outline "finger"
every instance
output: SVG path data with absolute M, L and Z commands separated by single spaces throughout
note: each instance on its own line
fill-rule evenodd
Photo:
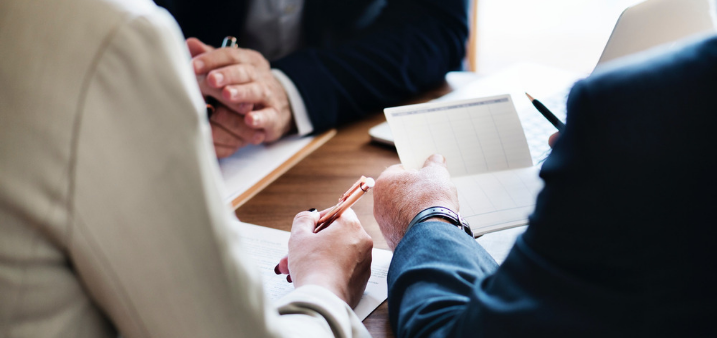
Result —
M 246 114 L 244 123 L 256 129 L 261 129 L 265 131 L 265 142 L 273 142 L 281 138 L 286 133 L 288 133 L 292 126 L 293 122 L 291 118 L 282 117 L 276 109 L 272 107 L 267 107 L 262 109 L 256 110 Z M 288 112 L 286 113 L 290 114 L 292 113 Z
M 257 130 L 249 141 L 249 143 L 253 144 L 254 145 L 258 145 L 262 143 L 266 140 L 266 133 L 263 131 L 259 130 L 258 132 Z
M 232 149 L 235 151 L 247 143 L 240 137 L 234 134 L 230 131 L 215 122 L 210 121 L 212 136 L 215 146 L 219 146 Z
M 214 48 L 210 46 L 205 44 L 198 39 L 196 38 L 191 37 L 186 40 L 186 42 L 187 46 L 192 57 L 214 50 Z
M 332 207 L 325 209 L 319 212 L 320 217 L 323 217 L 332 210 L 333 210 L 334 207 L 332 205 Z
M 242 140 L 246 143 L 251 142 L 255 137 L 255 133 L 263 133 L 262 130 L 255 129 L 247 125 L 244 121 L 244 116 L 230 110 L 226 107 L 220 105 L 212 115 L 210 121 L 214 125 L 221 127 L 234 136 Z M 232 143 L 226 143 L 221 139 L 214 138 L 215 142 L 232 145 Z
M 548 143 L 551 148 L 554 147 L 555 143 L 556 143 L 560 136 L 560 132 L 556 132 L 549 137 L 548 142 Z
M 264 85 L 257 82 L 251 82 L 246 84 L 234 85 L 226 85 L 222 91 L 223 98 L 233 103 L 245 102 L 252 103 L 262 103 L 267 97 L 267 91 Z
M 305 233 L 309 233 L 313 234 L 313 231 L 317 224 L 319 219 L 319 213 L 315 211 L 314 212 L 304 211 L 297 214 L 294 219 L 291 230 L 292 236 L 295 234 Z
M 207 81 L 208 85 L 214 88 L 220 88 L 227 85 L 244 84 L 251 82 L 256 78 L 256 70 L 254 66 L 247 64 L 236 64 L 212 70 L 207 74 Z
M 337 220 L 342 220 L 343 222 L 347 222 L 353 224 L 360 224 L 357 216 L 351 207 L 350 207 L 345 210 L 344 211 Z
M 246 63 L 258 66 L 263 64 L 263 57 L 258 53 L 251 50 L 239 48 L 221 48 L 196 56 L 193 60 L 193 64 L 196 74 L 206 73 L 214 69 L 227 66 L 234 64 Z
M 275 273 L 280 274 L 289 274 L 288 258 L 288 254 L 282 258 L 278 264 L 275 269 Z
M 379 178 L 389 176 L 391 176 L 395 174 L 400 174 L 406 171 L 405 167 L 401 164 L 397 164 L 389 167 L 384 170 L 379 176 Z
M 224 145 L 217 144 L 215 143 L 214 145 L 217 158 L 222 159 L 220 158 L 225 158 L 230 156 L 238 150 L 238 148 L 224 146 Z
M 223 97 L 221 88 L 217 89 L 212 87 L 207 83 L 206 76 L 197 76 L 200 89 L 201 93 L 206 97 L 213 97 L 218 101 L 224 106 L 230 110 L 241 115 L 244 115 L 254 109 L 254 104 L 245 102 L 232 102 Z
M 429 156 L 427 160 L 425 161 L 423 166 L 424 168 L 429 166 L 436 165 L 446 168 L 446 158 L 439 154 L 434 154 L 430 156 Z

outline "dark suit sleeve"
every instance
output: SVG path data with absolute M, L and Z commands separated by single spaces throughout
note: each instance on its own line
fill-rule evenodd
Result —
M 291 78 L 301 94 L 316 132 L 362 117 L 368 112 L 398 104 L 416 94 L 442 83 L 447 72 L 458 69 L 465 55 L 465 46 L 468 34 L 467 2 L 463 0 L 397 0 L 387 2 L 377 19 L 364 29 L 362 33 L 349 40 L 316 48 L 306 48 L 273 63 L 272 67 L 280 69 Z M 325 15 L 339 16 L 343 13 L 326 13 Z M 327 18 L 306 18 L 310 20 L 323 20 Z
M 471 301 L 475 296 L 475 285 L 482 279 L 495 271 L 497 265 L 491 256 L 468 235 L 454 226 L 443 222 L 428 222 L 415 225 L 404 237 L 395 250 L 388 276 L 388 296 L 390 321 L 394 332 L 399 337 L 454 337 L 455 332 Z
M 524 235 L 519 237 L 504 263 L 498 269 L 494 262 L 474 240 L 449 225 L 430 223 L 417 225 L 409 231 L 396 249 L 389 272 L 389 309 L 392 326 L 398 337 L 520 337 L 575 336 L 588 337 L 608 334 L 604 331 L 590 328 L 614 328 L 625 309 L 610 309 L 621 302 L 620 296 L 571 272 L 563 265 L 535 250 L 535 242 L 527 243 Z M 585 161 L 587 143 L 594 144 L 585 133 L 576 131 L 592 124 L 593 115 L 580 83 L 571 94 L 572 104 L 568 106 L 575 115 L 568 115 L 568 124 L 552 155 L 545 163 L 541 176 L 545 175 L 546 167 L 550 177 L 539 199 L 536 213 L 545 216 L 548 208 L 564 206 L 572 209 L 570 216 L 588 212 L 597 199 L 602 198 L 594 180 L 585 179 L 599 168 L 589 168 L 594 161 Z M 595 246 L 601 244 L 602 237 L 592 240 L 578 233 L 586 228 L 578 225 L 573 231 L 561 233 L 538 228 L 539 232 L 547 237 L 539 241 L 540 247 L 553 246 L 564 248 L 579 244 Z M 574 189 L 577 193 L 565 195 L 563 189 Z M 562 209 L 557 212 L 550 212 L 548 216 L 566 214 Z M 604 316 L 608 309 L 617 316 Z M 531 223 L 528 232 L 534 232 L 535 225 Z M 571 255 L 580 253 L 579 249 L 565 254 Z
M 482 252 L 472 241 L 433 224 L 421 224 L 407 233 L 395 251 L 389 275 L 389 309 L 392 326 L 398 337 L 693 337 L 716 336 L 711 313 L 717 298 L 717 276 L 712 268 L 717 252 L 713 205 L 717 204 L 717 157 L 713 156 L 716 145 L 714 134 L 717 116 L 713 100 L 717 79 L 717 36 L 671 53 L 635 57 L 576 84 L 569 96 L 567 126 L 540 172 L 546 185 L 539 195 L 527 232 L 520 236 L 502 266 L 486 277 L 486 263 L 470 251 Z

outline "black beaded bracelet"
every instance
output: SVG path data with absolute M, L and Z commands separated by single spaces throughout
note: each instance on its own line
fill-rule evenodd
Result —
M 428 219 L 435 217 L 443 218 L 459 228 L 464 231 L 473 238 L 473 234 L 471 230 L 470 225 L 461 218 L 459 214 L 455 212 L 448 208 L 440 206 L 434 206 L 425 209 L 419 212 L 412 220 L 409 224 L 406 230 L 406 233 L 416 224 L 423 222 Z

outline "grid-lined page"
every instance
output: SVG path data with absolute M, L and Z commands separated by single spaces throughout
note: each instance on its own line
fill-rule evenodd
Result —
M 533 211 L 537 194 L 542 187 L 542 182 L 538 177 L 538 167 L 534 167 L 529 147 L 518 115 L 509 94 L 470 100 L 450 102 L 438 102 L 385 109 L 385 114 L 392 131 L 401 162 L 408 168 L 419 169 L 430 155 L 438 153 L 446 157 L 448 169 L 458 190 L 461 215 L 470 223 L 475 235 L 509 227 L 526 224 L 528 215 Z
M 531 166 L 532 160 L 522 126 L 509 95 L 504 95 L 480 99 L 452 102 L 439 102 L 385 109 L 385 113 L 392 130 L 401 161 L 407 168 L 420 168 L 424 162 L 431 154 L 439 153 L 446 157 L 449 171 L 454 177 Z
M 533 212 L 537 195 L 544 185 L 538 176 L 539 166 L 530 167 L 473 175 L 457 177 L 452 179 L 457 188 L 461 215 L 470 224 L 475 236 L 485 233 L 526 224 L 528 216 Z

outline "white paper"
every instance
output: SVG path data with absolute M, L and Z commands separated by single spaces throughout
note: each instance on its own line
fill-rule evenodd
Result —
M 440 153 L 448 159 L 448 169 L 454 177 L 532 166 L 532 160 L 523 129 L 510 95 L 502 95 L 477 99 L 448 102 L 434 102 L 386 109 L 385 114 L 392 131 L 401 162 L 408 168 L 418 169 L 431 154 Z
M 393 133 L 401 162 L 408 168 L 418 169 L 431 154 L 438 153 L 446 157 L 448 169 L 457 188 L 461 214 L 470 224 L 475 235 L 526 224 L 528 215 L 533 211 L 536 197 L 543 185 L 538 176 L 539 167 L 534 166 L 529 147 L 521 123 L 510 95 L 502 95 L 477 99 L 447 102 L 434 102 L 386 109 L 385 114 Z
M 518 237 L 527 230 L 527 226 L 517 227 L 518 228 L 507 229 L 486 234 L 476 239 L 476 240 L 494 259 L 498 264 L 502 264 L 508 255 Z
M 225 186 L 223 196 L 225 203 L 229 204 L 237 197 L 249 189 L 310 143 L 315 137 L 290 136 L 271 144 L 251 145 L 242 148 L 231 156 L 223 159 L 219 159 L 219 165 Z
M 287 282 L 285 275 L 275 275 L 274 268 L 282 257 L 288 253 L 289 232 L 274 229 L 240 222 L 239 227 L 244 251 L 255 263 L 260 269 L 268 298 L 275 301 L 291 292 L 294 288 L 293 284 Z M 373 248 L 372 256 L 371 275 L 365 291 L 358 305 L 354 310 L 358 317 L 363 320 L 387 299 L 387 275 L 392 255 L 390 251 Z

